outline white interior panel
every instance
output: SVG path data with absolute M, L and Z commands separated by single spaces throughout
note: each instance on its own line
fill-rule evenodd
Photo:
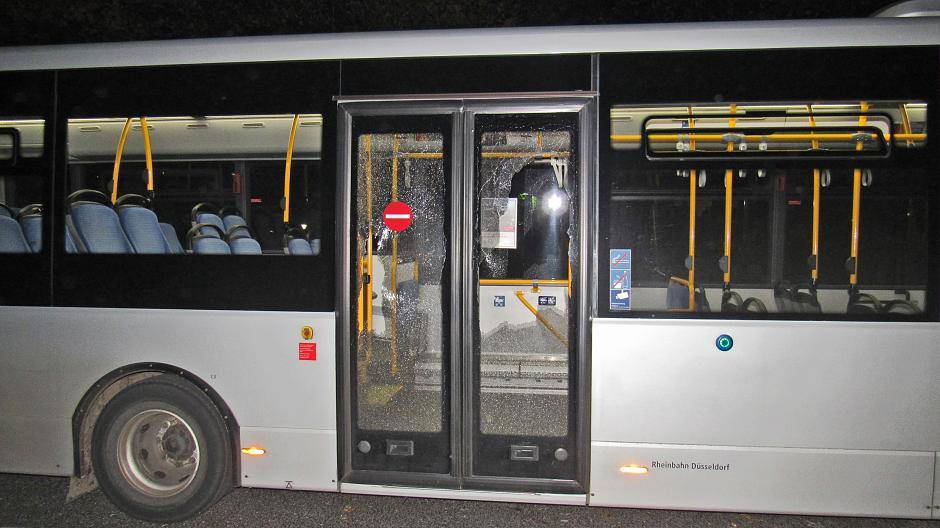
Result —
M 592 380 L 592 441 L 746 446 L 937 451 L 940 446 L 940 325 L 930 323 L 823 322 L 611 319 L 593 321 Z M 733 349 L 723 353 L 716 348 L 716 338 L 725 333 L 734 339 Z
M 747 511 L 831 515 L 847 515 L 930 518 L 934 453 L 908 452 L 717 447 L 593 442 L 592 447 L 592 485 L 590 503 L 597 506 L 624 506 L 679 509 Z M 648 468 L 646 475 L 623 474 L 619 467 L 632 464 Z

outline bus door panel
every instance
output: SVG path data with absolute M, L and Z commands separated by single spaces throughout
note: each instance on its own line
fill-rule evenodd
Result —
M 343 312 L 345 362 L 343 483 L 353 484 L 390 484 L 503 491 L 583 493 L 584 458 L 581 367 L 586 303 L 582 303 L 582 206 L 581 191 L 587 176 L 582 131 L 592 99 L 584 96 L 563 102 L 499 101 L 342 102 L 340 187 L 348 190 L 341 209 L 347 220 Z

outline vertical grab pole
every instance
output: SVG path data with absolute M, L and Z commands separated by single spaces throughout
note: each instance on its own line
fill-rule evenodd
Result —
M 813 168 L 813 175 L 812 231 L 811 254 L 811 284 L 814 289 L 818 281 L 819 249 L 819 226 L 820 210 L 821 172 L 819 168 Z M 809 116 L 810 129 L 815 129 L 815 119 L 813 115 L 812 105 L 807 105 Z M 819 147 L 819 142 L 815 137 L 812 141 L 812 147 L 815 152 Z
M 370 333 L 373 329 L 372 282 L 373 274 L 373 191 L 372 185 L 373 173 L 372 157 L 373 145 L 373 138 L 371 134 L 364 137 L 367 152 L 366 165 L 367 203 L 368 224 L 367 259 L 366 267 L 369 280 L 368 291 L 364 299 L 366 308 L 366 328 Z M 368 357 L 371 361 L 371 345 L 368 352 Z
M 361 255 L 362 249 L 362 239 L 361 235 L 357 235 L 357 251 L 356 260 L 359 285 L 359 289 L 357 299 L 357 314 L 358 332 L 361 336 L 364 328 L 364 311 L 363 294 L 365 285 L 361 283 L 364 270 L 364 262 Z
M 723 277 L 724 289 L 730 289 L 731 273 L 731 243 L 733 183 L 733 169 L 726 169 L 725 174 L 725 215 L 724 238 L 724 251 L 725 267 Z M 733 129 L 736 124 L 736 104 L 730 105 L 730 112 L 732 116 L 729 120 L 729 128 Z M 726 146 L 726 152 L 733 152 L 733 144 L 730 140 Z
M 356 230 L 357 234 L 356 253 L 356 259 L 357 281 L 359 288 L 357 294 L 357 323 L 358 335 L 362 335 L 365 325 L 364 302 L 363 302 L 365 286 L 363 282 L 364 266 L 365 262 L 362 255 L 363 251 L 363 243 L 361 234 L 358 227 L 359 212 L 357 207 L 357 225 Z M 357 173 L 357 186 L 359 178 Z M 362 141 L 365 142 L 365 136 Z M 357 144 L 357 150 L 360 148 Z
M 154 196 L 154 181 L 153 164 L 151 142 L 148 124 L 145 116 L 141 116 L 140 120 L 144 143 L 146 168 L 148 176 L 147 185 L 148 197 L 152 200 Z
M 398 233 L 396 230 L 392 235 L 391 285 L 394 301 L 391 305 L 391 321 L 392 325 L 391 336 L 391 345 L 390 372 L 392 376 L 397 375 L 398 367 L 397 336 L 397 306 L 398 302 L 397 293 L 398 241 Z M 397 189 L 398 181 L 400 138 L 399 134 L 393 134 L 393 140 L 391 194 L 392 201 L 398 201 L 398 196 Z
M 131 127 L 132 118 L 127 118 L 125 121 L 118 144 L 113 167 L 112 190 L 111 201 L 113 205 L 116 201 L 118 196 L 118 187 L 120 168 L 122 158 L 127 137 Z
M 689 226 L 689 263 L 688 278 L 689 300 L 689 311 L 695 311 L 695 291 L 694 287 L 695 269 L 695 247 L 696 213 L 697 181 L 697 170 L 691 170 L 689 178 L 690 185 Z M 689 128 L 694 129 L 694 120 L 691 107 L 688 107 L 689 119 Z M 690 136 L 690 151 L 694 153 L 696 146 L 694 136 Z
M 853 174 L 853 190 L 851 238 L 850 259 L 851 257 L 850 282 L 850 287 L 853 291 L 857 286 L 858 276 L 858 255 L 860 212 L 861 186 L 861 169 L 855 168 Z M 859 127 L 864 127 L 867 123 L 867 116 L 863 115 L 868 111 L 869 105 L 865 102 L 860 102 L 860 108 L 861 114 L 858 121 Z M 865 146 L 859 141 L 856 145 L 856 151 L 862 150 Z
M 299 114 L 295 114 L 291 126 L 287 151 L 286 155 L 283 198 L 284 202 L 283 207 L 283 222 L 285 225 L 289 223 L 290 207 L 290 186 L 292 159 L 294 148 L 296 134 L 299 123 Z
M 366 340 L 366 354 L 363 368 L 359 370 L 360 383 L 368 382 L 368 372 L 373 356 L 373 349 L 371 335 L 372 327 L 372 242 L 373 237 L 372 216 L 372 146 L 373 137 L 370 133 L 361 137 L 362 144 L 365 151 L 365 169 L 367 209 L 368 237 L 366 244 L 366 258 L 362 259 L 361 245 L 357 257 L 359 268 L 359 278 L 361 285 L 359 299 L 360 333 L 363 329 L 363 323 L 369 334 Z

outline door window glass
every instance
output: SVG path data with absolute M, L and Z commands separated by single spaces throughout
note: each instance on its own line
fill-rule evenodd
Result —
M 437 133 L 359 134 L 355 139 L 357 151 L 355 174 L 355 253 L 358 264 L 354 288 L 357 332 L 357 356 L 358 428 L 370 430 L 425 432 L 439 432 L 443 426 L 445 363 L 444 315 L 446 311 L 445 265 L 449 242 L 445 177 L 442 134 Z

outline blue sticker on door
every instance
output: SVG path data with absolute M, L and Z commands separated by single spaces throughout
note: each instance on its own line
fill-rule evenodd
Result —
M 609 288 L 610 294 L 610 300 L 609 305 L 611 311 L 626 311 L 631 309 L 632 285 L 631 269 L 632 253 L 632 249 L 611 249 L 609 258 L 610 278 Z

